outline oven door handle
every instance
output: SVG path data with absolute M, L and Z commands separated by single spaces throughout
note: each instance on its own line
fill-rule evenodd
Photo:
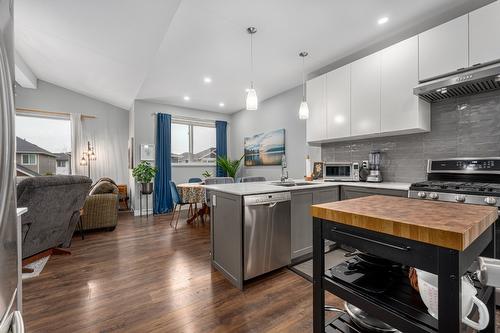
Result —
M 375 240 L 360 236 L 345 232 L 337 229 L 337 227 L 332 227 L 331 231 L 334 232 L 361 240 L 372 243 L 392 248 L 398 250 L 407 252 L 411 250 L 411 246 L 399 246 Z

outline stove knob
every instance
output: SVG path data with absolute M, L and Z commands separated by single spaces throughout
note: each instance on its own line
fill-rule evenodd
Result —
M 439 197 L 438 193 L 434 192 L 433 192 L 429 194 L 429 198 L 435 200 L 437 200 Z
M 462 203 L 466 201 L 466 196 L 464 195 L 457 195 L 455 198 L 455 199 L 457 202 L 461 202 Z
M 494 205 L 498 202 L 497 201 L 494 197 L 489 196 L 484 199 L 484 202 L 488 205 Z
M 418 197 L 422 199 L 426 198 L 426 193 L 422 191 L 419 191 L 417 194 Z

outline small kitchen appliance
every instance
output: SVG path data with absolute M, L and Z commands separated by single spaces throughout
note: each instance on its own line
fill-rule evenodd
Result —
M 369 155 L 369 174 L 366 181 L 369 182 L 382 182 L 382 175 L 380 169 L 380 155 L 381 155 L 380 151 L 372 151 Z
M 323 176 L 325 181 L 359 181 L 359 163 L 353 162 L 325 162 L 323 168 L 324 168 L 323 172 Z

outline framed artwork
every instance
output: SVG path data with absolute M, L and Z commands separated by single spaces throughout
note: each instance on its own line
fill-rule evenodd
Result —
M 140 147 L 140 157 L 141 161 L 154 161 L 155 159 L 155 145 L 153 144 L 141 144 Z
M 285 155 L 285 129 L 281 129 L 255 135 L 251 137 L 245 137 L 244 142 L 245 166 L 257 166 L 280 165 L 282 160 L 282 156 Z
M 130 139 L 129 137 L 128 148 L 128 169 L 133 169 L 134 165 L 133 157 L 134 139 L 132 136 Z
M 312 176 L 313 180 L 322 179 L 323 179 L 323 167 L 324 163 L 322 162 L 315 162 L 313 163 L 313 167 Z

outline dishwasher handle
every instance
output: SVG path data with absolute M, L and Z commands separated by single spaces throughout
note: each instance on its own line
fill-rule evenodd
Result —
M 277 193 L 271 193 L 256 195 L 251 195 L 243 197 L 244 206 L 248 206 L 267 205 L 270 207 L 274 207 L 278 203 L 287 202 L 291 200 L 291 196 L 290 192 L 279 192 Z

